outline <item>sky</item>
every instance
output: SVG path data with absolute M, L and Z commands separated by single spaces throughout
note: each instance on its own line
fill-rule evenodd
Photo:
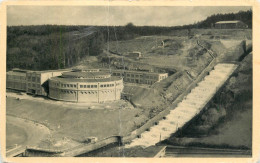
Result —
M 7 26 L 18 25 L 40 25 L 45 24 L 68 25 L 110 25 L 114 26 L 121 25 L 125 25 L 130 22 L 138 26 L 148 25 L 161 26 L 173 26 L 189 24 L 206 19 L 209 15 L 220 13 L 229 13 L 249 10 L 251 8 L 243 6 L 229 7 L 223 6 L 219 7 L 215 6 L 210 7 L 202 6 L 188 6 L 169 6 L 165 7 L 161 6 L 154 7 L 154 6 L 84 6 L 7 6 Z

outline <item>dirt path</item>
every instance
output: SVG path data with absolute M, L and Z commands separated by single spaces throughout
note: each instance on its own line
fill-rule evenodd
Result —
M 34 121 L 27 120 L 20 118 L 8 115 L 7 114 L 6 120 L 7 118 L 7 134 L 11 134 L 10 135 L 6 135 L 6 140 L 7 144 L 6 145 L 9 149 L 15 146 L 15 144 L 22 146 L 33 146 L 37 145 L 40 141 L 40 140 L 44 139 L 48 136 L 50 135 L 50 130 L 45 126 L 38 123 L 32 122 Z M 21 137 L 25 139 L 18 139 L 16 138 Z M 11 136 L 11 135 L 15 135 L 16 136 Z

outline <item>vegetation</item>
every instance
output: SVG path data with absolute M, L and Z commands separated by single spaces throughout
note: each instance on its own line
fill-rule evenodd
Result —
M 56 69 L 69 67 L 80 61 L 84 56 L 89 55 L 97 55 L 101 52 L 104 41 L 103 38 L 103 33 L 99 29 L 91 27 L 87 27 L 79 29 L 81 27 L 55 26 L 17 26 L 13 27 L 8 27 L 7 46 L 7 69 L 11 69 L 15 67 L 26 69 L 37 70 Z
M 129 23 L 125 26 L 65 26 L 51 25 L 29 26 L 11 26 L 7 28 L 7 70 L 17 67 L 18 68 L 36 70 L 40 70 L 64 68 L 70 67 L 76 64 L 85 56 L 95 56 L 100 55 L 105 42 L 119 40 L 127 40 L 132 39 L 138 36 L 157 35 L 168 35 L 176 30 L 189 29 L 185 32 L 181 32 L 185 35 L 189 35 L 191 33 L 190 29 L 195 28 L 211 28 L 215 22 L 223 20 L 240 20 L 247 24 L 252 29 L 252 10 L 248 11 L 241 11 L 237 13 L 212 15 L 205 20 L 194 24 L 181 26 L 169 27 L 145 26 L 135 26 L 131 23 Z

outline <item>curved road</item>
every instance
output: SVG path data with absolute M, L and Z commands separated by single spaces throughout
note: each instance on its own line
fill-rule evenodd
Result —
M 20 149 L 20 150 L 25 149 L 26 146 L 36 146 L 41 140 L 46 138 L 50 133 L 50 129 L 45 126 L 38 123 L 32 122 L 34 121 L 27 120 L 9 115 L 7 115 L 6 117 L 7 129 L 6 127 L 7 133 L 6 138 L 7 156 L 9 151 L 14 151 L 17 147 L 17 150 Z M 18 144 L 16 148 L 15 144 Z M 7 135 L 10 134 L 10 136 Z

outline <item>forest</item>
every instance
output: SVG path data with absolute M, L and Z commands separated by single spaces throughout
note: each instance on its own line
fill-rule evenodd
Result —
M 240 20 L 247 24 L 249 28 L 252 28 L 252 10 L 242 11 L 236 13 L 212 15 L 202 21 L 192 24 L 181 26 L 166 27 L 162 26 L 135 26 L 132 22 L 124 26 L 75 26 L 53 25 L 23 26 L 7 26 L 7 71 L 13 68 L 17 68 L 33 70 L 43 70 L 67 68 L 76 64 L 87 55 L 92 56 L 97 56 L 103 51 L 104 45 L 107 41 L 122 40 L 128 40 L 139 36 L 156 35 L 167 35 L 177 30 L 189 30 L 195 28 L 201 29 L 206 28 L 214 28 L 214 24 L 218 21 L 231 20 Z

